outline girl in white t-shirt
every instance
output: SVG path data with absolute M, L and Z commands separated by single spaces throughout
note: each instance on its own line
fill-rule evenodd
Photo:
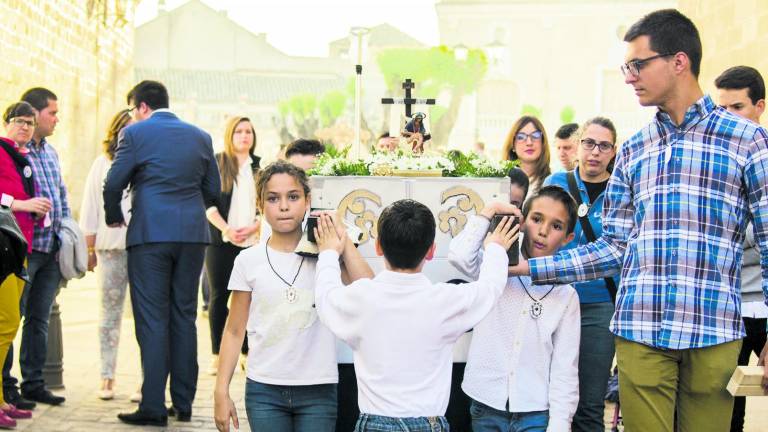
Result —
M 229 386 L 247 329 L 249 351 L 247 364 L 246 409 L 251 430 L 281 432 L 307 431 L 330 432 L 335 429 L 337 407 L 336 386 L 338 380 L 335 337 L 318 319 L 314 304 L 314 282 L 316 258 L 306 258 L 293 253 L 303 234 L 302 221 L 310 204 L 309 185 L 305 171 L 284 161 L 278 161 L 262 169 L 257 182 L 257 204 L 273 232 L 258 244 L 243 251 L 236 257 L 228 289 L 233 291 L 229 316 L 223 336 L 215 392 L 215 421 L 219 431 L 229 431 L 230 418 L 235 428 L 239 428 L 237 413 L 229 394 Z M 373 276 L 372 271 L 348 238 L 342 256 L 346 270 L 346 281 Z

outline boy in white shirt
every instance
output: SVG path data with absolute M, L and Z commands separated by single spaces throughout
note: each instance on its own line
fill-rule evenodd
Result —
M 580 309 L 578 295 L 570 285 L 532 286 L 529 277 L 510 276 L 505 290 L 491 312 L 474 328 L 462 388 L 472 400 L 470 410 L 473 432 L 497 431 L 508 432 L 570 431 L 572 418 L 578 406 L 578 358 L 580 338 Z M 576 204 L 567 192 L 556 186 L 547 186 L 526 201 L 523 210 L 524 223 L 522 252 L 525 257 L 537 257 L 551 255 L 571 240 L 577 216 Z M 473 278 L 486 258 L 480 249 L 492 217 L 501 210 L 497 202 L 482 210 L 481 215 L 471 217 L 465 228 L 450 244 L 449 259 L 458 269 Z
M 412 432 L 425 431 L 435 432 L 448 430 L 448 423 L 444 416 L 449 400 L 453 345 L 460 336 L 475 325 L 490 311 L 506 284 L 508 259 L 505 251 L 517 239 L 517 229 L 506 218 L 486 240 L 485 261 L 479 270 L 479 281 L 463 285 L 434 284 L 421 273 L 423 266 L 434 254 L 435 220 L 426 205 L 410 200 L 399 200 L 385 209 L 378 220 L 377 254 L 383 255 L 387 269 L 372 279 L 361 279 L 348 286 L 342 285 L 338 258 L 348 243 L 338 235 L 329 216 L 322 215 L 315 235 L 321 254 L 317 264 L 315 302 L 320 320 L 334 333 L 352 348 L 357 379 L 360 414 L 355 430 L 364 431 L 401 426 Z

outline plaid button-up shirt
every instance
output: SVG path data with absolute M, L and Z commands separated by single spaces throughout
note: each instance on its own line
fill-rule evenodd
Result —
M 27 155 L 32 167 L 36 192 L 36 196 L 48 198 L 52 202 L 52 207 L 49 213 L 51 224 L 46 227 L 41 223 L 35 223 L 33 242 L 33 251 L 49 253 L 53 250 L 62 219 L 70 216 L 70 209 L 68 204 L 66 188 L 63 182 L 58 155 L 54 148 L 43 138 L 40 143 L 30 142 L 27 147 L 30 151 Z
M 680 126 L 675 125 L 668 114 L 659 110 L 654 121 L 624 143 L 617 157 L 614 171 L 608 183 L 604 205 L 602 237 L 593 243 L 548 257 L 530 260 L 531 274 L 536 283 L 568 282 L 600 278 L 622 272 L 615 313 L 611 325 L 615 334 L 626 339 L 659 348 L 684 349 L 710 346 L 742 338 L 744 334 L 740 309 L 740 278 L 745 229 L 749 220 L 754 219 L 756 237 L 761 250 L 764 294 L 768 295 L 768 178 L 768 133 L 760 126 L 716 107 L 709 96 L 704 96 L 688 109 Z

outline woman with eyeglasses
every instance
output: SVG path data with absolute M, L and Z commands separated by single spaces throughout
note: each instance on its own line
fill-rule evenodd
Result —
M 579 295 L 581 315 L 581 336 L 579 366 L 579 403 L 572 425 L 572 431 L 604 431 L 604 397 L 614 354 L 614 337 L 608 327 L 614 312 L 614 301 L 619 281 L 618 277 L 599 279 L 573 284 Z M 578 133 L 577 166 L 573 171 L 555 173 L 545 180 L 544 185 L 557 185 L 570 192 L 578 204 L 578 222 L 575 227 L 574 240 L 560 250 L 572 249 L 591 242 L 602 235 L 602 216 L 604 195 L 612 169 L 612 164 L 616 154 L 616 129 L 608 118 L 596 117 L 587 121 Z
M 34 198 L 35 192 L 32 168 L 26 157 L 27 145 L 31 140 L 35 129 L 37 112 L 28 102 L 17 102 L 8 107 L 2 117 L 8 138 L 0 138 L 0 204 L 10 208 L 28 244 L 27 253 L 31 253 L 35 223 L 42 223 L 45 215 L 51 208 L 51 203 L 47 198 Z M 25 284 L 23 280 L 12 274 L 5 278 L 0 286 L 0 361 L 5 361 L 10 346 L 16 335 L 20 322 L 20 312 L 19 303 Z M 16 419 L 31 418 L 31 412 L 19 409 L 5 401 L 0 391 L 0 428 L 12 428 L 16 426 Z M 0 376 L 0 387 L 3 380 Z
M 521 169 L 525 172 L 529 179 L 529 188 L 526 198 L 536 194 L 541 187 L 544 180 L 551 174 L 550 165 L 550 155 L 546 132 L 542 123 L 538 118 L 531 116 L 523 116 L 514 123 L 503 147 L 503 152 L 505 160 L 519 160 Z
M 101 305 L 99 327 L 99 334 L 101 358 L 101 384 L 98 397 L 103 400 L 113 399 L 116 364 L 122 318 L 128 282 L 126 239 L 127 227 L 108 227 L 105 220 L 103 198 L 103 187 L 104 181 L 113 161 L 118 144 L 118 137 L 121 131 L 133 122 L 128 109 L 119 112 L 113 117 L 105 139 L 102 143 L 102 153 L 94 161 L 87 176 L 80 213 L 80 225 L 85 236 L 88 249 L 88 270 L 96 273 L 101 295 Z M 129 194 L 125 191 L 121 204 L 124 215 L 129 215 L 130 201 Z M 132 395 L 132 400 L 136 400 L 136 395 Z

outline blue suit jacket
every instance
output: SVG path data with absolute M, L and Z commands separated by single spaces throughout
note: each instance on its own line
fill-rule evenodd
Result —
M 205 209 L 216 204 L 220 194 L 220 177 L 213 151 L 210 135 L 195 126 L 184 122 L 171 112 L 156 112 L 149 119 L 134 124 L 124 129 L 111 167 L 106 178 L 103 191 L 106 223 L 110 224 L 123 222 L 124 218 L 120 206 L 123 191 L 130 183 L 132 199 L 131 219 L 127 232 L 126 247 L 148 243 L 169 242 L 210 243 L 210 236 Z

